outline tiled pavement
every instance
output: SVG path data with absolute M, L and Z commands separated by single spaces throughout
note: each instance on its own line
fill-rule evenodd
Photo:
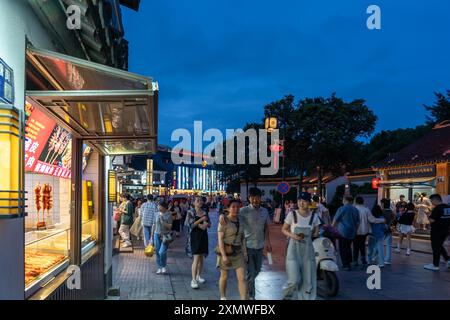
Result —
M 169 275 L 156 275 L 155 258 L 146 258 L 143 253 L 144 248 L 141 242 L 135 242 L 134 253 L 124 253 L 114 256 L 113 261 L 114 287 L 120 287 L 121 299 L 152 300 L 215 300 L 219 298 L 218 287 L 219 272 L 215 265 L 215 255 L 213 251 L 216 244 L 217 214 L 211 213 L 213 224 L 209 233 L 209 242 L 210 254 L 205 261 L 203 277 L 208 281 L 197 290 L 190 289 L 191 259 L 184 254 L 184 244 L 185 240 L 183 236 L 175 240 L 170 247 L 168 255 L 168 265 Z M 450 271 L 442 267 L 440 272 L 434 273 L 423 269 L 424 264 L 430 262 L 431 256 L 427 254 L 414 252 L 410 257 L 400 254 L 394 254 L 392 266 L 388 266 L 382 271 L 381 284 L 382 290 L 368 290 L 366 286 L 367 275 L 365 271 L 361 269 L 348 272 L 339 272 L 340 292 L 336 299 L 450 299 Z M 266 260 L 262 271 L 258 277 L 256 287 L 258 300 L 282 299 L 281 288 L 286 278 L 284 270 L 284 255 L 285 241 L 280 231 L 280 225 L 271 225 L 274 265 L 268 265 Z M 229 299 L 239 299 L 235 275 L 230 273 L 227 292 Z

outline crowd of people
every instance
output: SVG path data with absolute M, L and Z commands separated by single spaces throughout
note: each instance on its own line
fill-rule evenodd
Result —
M 130 232 L 139 238 L 142 234 L 145 247 L 153 246 L 156 256 L 157 274 L 167 274 L 167 252 L 171 242 L 180 235 L 183 229 L 186 234 L 186 254 L 192 258 L 191 272 L 192 276 L 191 289 L 199 289 L 206 280 L 202 277 L 205 257 L 209 254 L 209 244 L 208 231 L 212 225 L 209 214 L 210 208 L 217 208 L 220 215 L 217 232 L 217 245 L 214 251 L 217 256 L 216 266 L 220 270 L 219 291 L 222 300 L 226 300 L 226 291 L 229 271 L 234 271 L 236 275 L 240 298 L 253 300 L 256 296 L 255 282 L 262 266 L 264 251 L 269 257 L 272 252 L 269 228 L 269 224 L 276 220 L 282 223 L 281 233 L 288 239 L 284 255 L 287 279 L 282 289 L 284 298 L 289 299 L 295 298 L 308 300 L 315 299 L 317 294 L 317 273 L 313 240 L 320 236 L 329 236 L 333 243 L 338 247 L 343 271 L 348 271 L 361 265 L 375 264 L 382 268 L 392 263 L 393 252 L 401 254 L 403 241 L 406 240 L 406 256 L 411 255 L 411 236 L 418 218 L 417 203 L 404 201 L 404 196 L 393 206 L 389 199 L 383 199 L 370 210 L 366 205 L 363 197 L 344 196 L 342 205 L 332 217 L 325 204 L 320 203 L 319 197 L 308 192 L 302 192 L 296 201 L 286 201 L 282 218 L 275 219 L 274 214 L 275 210 L 270 202 L 263 203 L 261 190 L 252 187 L 249 191 L 248 203 L 232 197 L 209 197 L 195 196 L 178 199 L 154 198 L 151 194 L 144 200 L 138 200 L 134 203 L 129 195 L 123 195 L 116 216 L 118 230 L 124 246 L 131 246 Z M 436 194 L 429 196 L 431 206 L 426 218 L 430 228 L 430 237 L 433 254 L 433 262 L 424 266 L 424 269 L 438 271 L 441 255 L 450 269 L 450 259 L 443 244 L 449 235 L 450 221 L 450 205 L 443 203 L 441 196 Z M 393 247 L 393 233 L 399 234 L 397 245 Z

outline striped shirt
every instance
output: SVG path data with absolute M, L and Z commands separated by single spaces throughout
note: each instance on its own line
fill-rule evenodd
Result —
M 145 226 L 149 227 L 153 226 L 155 214 L 158 212 L 157 207 L 155 203 L 151 201 L 148 201 L 141 205 L 140 212 L 141 210 L 142 225 Z

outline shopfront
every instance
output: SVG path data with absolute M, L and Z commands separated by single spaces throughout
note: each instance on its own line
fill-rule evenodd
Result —
M 427 231 L 429 223 L 428 216 L 431 211 L 431 204 L 428 198 L 431 194 L 439 193 L 444 200 L 450 202 L 449 196 L 450 184 L 450 122 L 448 121 L 437 125 L 426 135 L 398 152 L 391 155 L 376 166 L 377 178 L 379 180 L 378 187 L 378 199 L 386 198 L 391 200 L 393 207 L 399 200 L 401 195 L 405 196 L 405 201 L 413 202 L 416 206 L 417 213 L 415 226 L 418 230 Z
M 174 168 L 172 180 L 172 187 L 170 191 L 170 195 L 179 194 L 186 194 L 190 195 L 197 194 L 225 194 L 226 187 L 226 183 L 222 172 L 220 171 L 208 168 L 196 166 L 179 165 L 175 165 Z
M 21 112 L 11 106 L 3 105 L 0 117 L 10 119 L 8 135 L 2 135 L 2 143 L 10 149 L 8 155 L 11 164 L 8 181 L 12 181 L 8 186 L 2 185 L 0 220 L 12 222 L 0 224 L 0 239 L 4 241 L 18 239 L 17 244 L 0 246 L 0 254 L 10 260 L 0 262 L 0 270 L 15 273 L 0 272 L 0 298 L 5 299 L 20 299 L 20 291 L 23 299 L 101 299 L 105 297 L 111 277 L 112 206 L 114 199 L 108 199 L 108 170 L 112 168 L 110 156 L 155 153 L 157 144 L 157 84 L 149 78 L 45 50 L 39 50 L 29 45 L 26 50 L 27 64 L 25 111 Z M 79 267 L 81 272 L 81 289 L 70 289 L 66 283 L 73 266 Z M 16 221 L 23 226 L 19 235 L 16 227 L 13 238 L 7 227 Z
M 380 170 L 381 181 L 379 185 L 382 197 L 395 200 L 395 201 L 399 199 L 400 195 L 404 195 L 407 200 L 413 202 L 417 200 L 421 194 L 430 195 L 436 193 L 444 194 L 446 195 L 448 191 L 443 181 L 445 181 L 444 177 L 449 174 L 447 172 L 448 163 L 444 163 L 442 164 L 424 165 L 396 168 L 387 168 Z M 441 175 L 438 174 L 438 168 L 440 173 Z

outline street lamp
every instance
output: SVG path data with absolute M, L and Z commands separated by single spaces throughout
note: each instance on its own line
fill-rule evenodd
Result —
M 277 129 L 278 125 L 278 120 L 276 117 L 272 117 L 270 116 L 265 119 L 265 127 L 266 131 L 270 133 Z
M 23 179 L 24 169 L 24 157 L 23 152 L 24 148 L 23 121 L 21 112 L 11 105 L 0 104 L 0 170 L 2 174 L 0 181 L 0 218 L 14 218 L 23 216 L 25 205 L 25 196 Z
M 282 181 L 286 180 L 285 179 L 285 140 L 284 140 L 286 136 L 286 122 L 287 115 L 285 110 L 283 113 L 284 120 L 283 123 L 283 135 L 282 140 L 279 141 L 280 147 L 277 149 L 281 151 L 282 162 Z M 270 115 L 268 115 L 265 120 L 265 127 L 266 131 L 270 133 L 277 129 L 278 129 L 278 120 L 277 118 Z M 281 205 L 282 210 L 284 210 L 284 194 L 282 194 Z

